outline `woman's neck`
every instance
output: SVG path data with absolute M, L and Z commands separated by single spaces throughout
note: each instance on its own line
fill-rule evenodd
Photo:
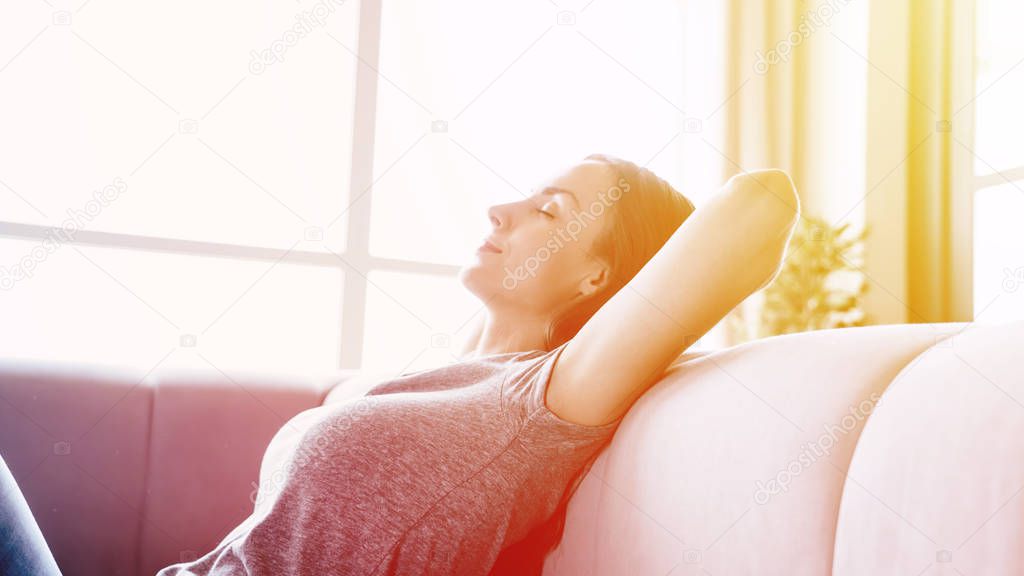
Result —
M 465 354 L 468 358 L 490 355 L 521 352 L 546 349 L 547 320 L 530 317 L 519 314 L 503 314 L 489 310 L 485 314 L 478 338 Z

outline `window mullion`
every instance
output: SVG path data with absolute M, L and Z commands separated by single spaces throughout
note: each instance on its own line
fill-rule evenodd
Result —
M 347 233 L 346 252 L 349 256 L 348 261 L 357 271 L 346 269 L 343 279 L 340 368 L 360 368 L 362 356 L 367 286 L 365 275 L 369 273 L 369 243 L 373 172 L 374 140 L 376 113 L 377 79 L 380 45 L 381 0 L 362 0 L 360 4 L 357 54 L 359 58 L 356 75 L 351 172 L 349 198 L 352 203 L 347 212 Z

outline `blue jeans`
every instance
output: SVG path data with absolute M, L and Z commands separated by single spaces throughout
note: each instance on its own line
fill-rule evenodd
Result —
M 62 575 L 52 554 L 48 547 L 23 495 L 2 456 L 0 456 L 0 576 L 41 576 Z

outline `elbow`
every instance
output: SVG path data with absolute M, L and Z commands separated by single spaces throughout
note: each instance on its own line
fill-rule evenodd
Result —
M 782 209 L 789 228 L 791 229 L 799 218 L 801 213 L 801 205 L 799 195 L 792 180 L 787 172 L 780 170 L 769 170 L 768 188 L 779 202 L 778 207 Z
M 746 197 L 748 201 L 755 202 L 766 209 L 768 213 L 776 216 L 791 228 L 799 218 L 801 211 L 800 199 L 792 180 L 787 172 L 780 169 L 763 169 L 738 174 L 732 177 L 730 183 L 732 188 L 738 193 Z
M 794 184 L 787 172 L 779 169 L 766 169 L 752 171 L 734 176 L 730 179 L 729 186 L 733 194 L 739 195 L 741 204 L 754 208 L 759 218 L 765 224 L 764 230 L 769 233 L 775 232 L 774 237 L 784 239 L 783 244 L 787 243 L 801 214 L 801 203 Z
M 780 273 L 787 248 L 801 213 L 801 206 L 798 194 L 790 176 L 784 170 L 768 169 L 748 172 L 734 177 L 731 183 L 735 193 L 740 195 L 745 205 L 756 206 L 755 212 L 758 218 L 764 242 L 752 268 L 758 279 L 758 290 L 768 286 Z

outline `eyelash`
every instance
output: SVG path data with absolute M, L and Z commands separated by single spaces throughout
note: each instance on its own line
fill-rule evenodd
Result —
M 550 220 L 554 220 L 555 216 L 552 214 L 543 210 L 539 209 L 536 210 Z

